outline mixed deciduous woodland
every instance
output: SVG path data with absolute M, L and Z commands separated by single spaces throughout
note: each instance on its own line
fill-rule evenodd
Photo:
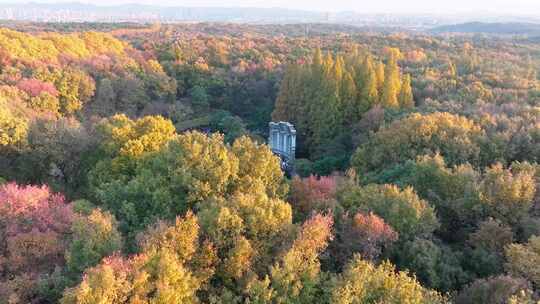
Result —
M 525 37 L 381 32 L 331 25 L 289 25 L 189 24 L 147 26 L 124 24 L 14 24 L 0 29 L 0 303 L 60 303 L 65 304 L 118 303 L 455 303 L 534 304 L 540 295 L 540 44 Z M 298 132 L 296 176 L 286 176 L 265 141 L 269 121 L 293 122 Z

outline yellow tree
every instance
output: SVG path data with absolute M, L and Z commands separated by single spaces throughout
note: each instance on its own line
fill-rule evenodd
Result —
M 411 78 L 409 74 L 405 74 L 407 75 L 404 75 L 401 83 L 401 87 L 398 99 L 400 107 L 403 109 L 406 109 L 414 107 L 414 102 L 412 89 L 411 84 Z
M 104 120 L 96 127 L 102 139 L 101 146 L 102 151 L 108 156 L 99 162 L 90 175 L 97 181 L 103 177 L 108 176 L 103 174 L 105 172 L 113 175 L 125 173 L 133 169 L 141 158 L 148 153 L 157 152 L 177 134 L 174 126 L 171 121 L 159 116 L 149 116 L 136 120 L 132 120 L 123 114 L 120 114 Z
M 290 249 L 286 252 L 281 261 L 271 268 L 272 287 L 274 288 L 276 295 L 276 299 L 278 303 L 312 303 L 317 300 L 314 297 L 315 291 L 314 287 L 319 283 L 320 268 L 319 255 L 325 250 L 329 242 L 332 238 L 332 231 L 333 219 L 329 216 L 316 215 L 303 224 L 302 228 L 297 238 Z
M 385 74 L 385 78 L 382 92 L 381 101 L 382 105 L 387 108 L 391 108 L 395 109 L 399 108 L 398 95 L 400 91 L 400 73 L 396 57 L 393 52 L 390 57 L 386 66 Z
M 361 107 L 366 111 L 379 101 L 379 77 L 384 80 L 384 70 L 378 71 L 383 75 L 381 76 L 377 75 L 376 67 L 374 65 L 373 60 L 371 56 L 367 56 L 364 62 L 363 66 L 364 66 L 362 78 L 364 85 L 359 95 Z
M 416 279 L 405 272 L 397 272 L 394 266 L 388 262 L 384 262 L 380 265 L 376 266 L 356 256 L 351 262 L 346 270 L 338 279 L 332 291 L 331 303 L 340 304 L 371 303 L 385 303 L 389 304 L 410 303 L 427 304 L 446 303 L 443 297 L 433 291 L 428 290 L 422 287 Z
M 382 100 L 382 93 L 384 85 L 385 79 L 385 66 L 383 62 L 378 60 L 375 66 L 375 73 L 376 77 L 377 89 L 379 93 L 379 96 Z
M 159 222 L 140 235 L 140 249 L 141 253 L 129 258 L 114 256 L 105 259 L 97 266 L 87 270 L 80 284 L 65 291 L 61 303 L 66 304 L 101 303 L 134 303 L 199 303 L 196 293 L 201 287 L 213 274 L 213 270 L 211 266 L 214 262 L 214 256 L 208 252 L 207 247 L 199 242 L 199 228 L 197 218 L 189 212 L 185 218 L 177 218 L 174 224 L 170 225 L 165 222 Z
M 378 170 L 409 160 L 413 160 L 422 155 L 434 155 L 439 152 L 450 165 L 462 164 L 466 162 L 475 163 L 479 161 L 480 147 L 480 140 L 485 132 L 474 122 L 464 117 L 447 113 L 436 113 L 425 115 L 415 113 L 384 127 L 372 136 L 369 141 L 358 148 L 352 159 L 352 163 L 359 172 Z
M 269 197 L 273 198 L 284 197 L 288 190 L 284 180 L 284 175 L 280 168 L 280 161 L 271 151 L 267 145 L 257 143 L 247 137 L 241 137 L 234 142 L 231 149 L 234 155 L 238 158 L 239 164 L 239 168 L 238 177 L 235 183 L 235 191 L 239 191 L 245 193 L 256 193 L 260 190 L 266 193 Z
M 481 199 L 488 214 L 495 218 L 511 225 L 518 223 L 528 212 L 533 205 L 536 191 L 536 180 L 533 172 L 522 171 L 522 172 L 509 169 L 504 169 L 501 164 L 497 164 L 487 169 L 483 180 L 480 187 L 481 195 Z
M 20 149 L 26 143 L 28 130 L 28 122 L 26 118 L 21 113 L 17 113 L 17 111 L 13 111 L 8 101 L 2 98 L 0 101 L 0 148 Z
M 121 257 L 114 256 L 105 259 L 102 263 L 95 267 L 88 269 L 85 273 L 83 281 L 77 286 L 72 288 L 66 289 L 60 303 L 66 304 L 101 303 L 120 304 L 128 302 L 129 294 L 133 288 L 133 284 L 131 280 L 131 267 L 130 263 Z

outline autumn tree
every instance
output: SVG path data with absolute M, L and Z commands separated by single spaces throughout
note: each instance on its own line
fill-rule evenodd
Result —
M 136 255 L 128 259 L 118 256 L 114 256 L 104 259 L 102 263 L 86 271 L 82 281 L 79 285 L 65 290 L 61 303 L 83 303 L 104 301 L 110 303 L 198 303 L 197 291 L 209 276 L 204 271 L 203 267 L 199 268 L 198 276 L 189 269 L 194 265 L 203 265 L 197 263 L 197 256 L 203 246 L 199 246 L 198 224 L 196 217 L 189 213 L 184 219 L 178 218 L 173 226 L 168 227 L 161 223 L 150 229 L 149 233 L 141 238 L 142 253 Z
M 298 236 L 290 248 L 279 262 L 271 268 L 270 274 L 273 288 L 276 293 L 276 301 L 281 302 L 290 302 L 309 303 L 314 301 L 317 290 L 315 287 L 319 282 L 320 268 L 319 256 L 327 246 L 332 237 L 331 231 L 333 222 L 330 216 L 315 215 L 303 224 Z
M 284 183 L 284 175 L 280 167 L 280 161 L 278 161 L 267 145 L 257 143 L 245 136 L 235 140 L 230 151 L 238 158 L 238 179 L 236 183 L 235 191 L 246 193 L 255 193 L 260 189 L 270 197 L 275 198 L 283 198 L 288 189 Z
M 280 169 L 279 162 L 266 146 L 256 144 L 247 138 L 240 138 L 231 147 L 225 144 L 222 136 L 217 134 L 208 136 L 198 132 L 192 132 L 176 135 L 169 121 L 163 119 L 148 117 L 135 122 L 123 117 L 112 117 L 112 125 L 105 122 L 103 134 L 108 134 L 102 144 L 103 151 L 113 156 L 100 162 L 90 174 L 94 193 L 98 201 L 116 215 L 124 232 L 134 233 L 158 219 L 170 219 L 210 200 L 227 198 L 236 193 L 264 194 L 272 199 L 282 197 L 286 188 L 283 182 L 283 174 Z M 119 200 L 123 207 L 118 207 Z M 110 136 L 116 140 L 106 138 Z
M 397 272 L 394 266 L 388 262 L 384 262 L 378 266 L 363 260 L 357 255 L 350 263 L 342 275 L 339 276 L 338 280 L 332 290 L 332 303 L 378 303 L 382 302 L 387 303 L 446 303 L 442 296 L 421 286 L 417 281 L 406 272 Z
M 399 97 L 401 88 L 400 77 L 400 72 L 398 64 L 396 54 L 392 53 L 389 59 L 384 73 L 385 77 L 381 97 L 381 103 L 384 107 L 388 108 L 397 109 L 400 105 L 398 97 Z
M 271 199 L 263 193 L 237 193 L 228 199 L 206 204 L 199 213 L 201 225 L 211 241 L 215 244 L 218 255 L 223 261 L 218 273 L 224 281 L 238 280 L 255 272 L 265 271 L 267 265 L 272 263 L 279 249 L 288 238 L 287 234 L 292 228 L 292 211 L 290 205 L 278 199 Z M 257 260 L 261 264 L 254 264 Z M 242 259 L 243 263 L 238 263 Z
M 100 122 L 97 128 L 101 141 L 100 146 L 101 152 L 107 156 L 100 160 L 93 172 L 90 172 L 90 179 L 96 181 L 110 179 L 116 174 L 120 174 L 132 170 L 138 160 L 147 153 L 156 152 L 175 136 L 175 129 L 171 122 L 161 117 L 154 117 L 150 116 L 134 121 L 123 115 L 116 115 Z
M 539 265 L 540 253 L 540 237 L 532 236 L 526 244 L 510 244 L 505 249 L 505 255 L 507 260 L 506 269 L 512 274 L 519 277 L 523 277 L 527 279 L 537 286 L 540 284 L 540 273 L 538 265 Z
M 15 302 L 47 301 L 46 296 L 41 293 L 40 286 L 52 285 L 53 273 L 65 265 L 64 254 L 66 243 L 66 236 L 69 234 L 74 215 L 70 205 L 68 205 L 62 195 L 53 193 L 48 187 L 22 186 L 10 183 L 0 186 L 0 220 L 2 224 L 0 231 L 0 242 L 2 243 L 0 253 L 0 298 Z
M 517 278 L 505 275 L 494 277 L 484 279 L 480 279 L 475 281 L 469 285 L 456 296 L 455 301 L 459 303 L 470 304 L 491 303 L 498 304 L 515 303 L 510 301 L 513 296 L 517 299 L 521 294 L 521 292 L 528 291 L 530 288 L 529 284 L 525 279 Z
M 289 196 L 289 201 L 294 211 L 295 219 L 301 220 L 309 218 L 313 212 L 319 211 L 321 212 L 328 211 L 324 209 L 333 209 L 332 206 L 334 204 L 337 187 L 336 177 L 319 177 L 311 176 L 307 178 L 294 177 L 291 184 L 291 188 Z
M 374 184 L 366 186 L 350 186 L 343 189 L 338 193 L 338 201 L 345 209 L 352 213 L 361 212 L 367 213 L 371 212 L 380 217 L 400 234 L 400 239 L 408 239 L 423 235 L 430 235 L 439 225 L 438 221 L 433 208 L 429 205 L 427 201 L 420 199 L 414 190 L 410 187 L 403 190 L 394 185 L 377 185 Z
M 480 140 L 483 135 L 482 129 L 472 121 L 464 117 L 447 113 L 436 113 L 425 115 L 416 113 L 400 120 L 395 121 L 388 126 L 381 129 L 366 143 L 360 146 L 353 156 L 352 163 L 358 172 L 362 172 L 387 168 L 393 165 L 403 163 L 422 155 L 440 153 L 450 165 L 462 164 L 466 162 L 478 163 L 480 152 Z
M 53 83 L 58 91 L 58 95 L 60 103 L 60 111 L 66 115 L 71 115 L 82 109 L 83 105 L 87 104 L 94 95 L 95 91 L 95 81 L 83 71 L 71 68 L 65 68 L 67 69 L 49 70 L 41 70 L 36 73 L 37 78 L 43 81 Z
M 118 304 L 127 302 L 129 294 L 132 288 L 131 280 L 131 266 L 129 262 L 118 256 L 114 256 L 106 259 L 98 265 L 85 271 L 85 277 L 82 283 L 78 286 L 71 289 L 66 289 L 60 303 L 65 304 L 105 302 Z
M 414 102 L 412 89 L 411 84 L 411 77 L 408 73 L 402 77 L 402 82 L 400 87 L 400 91 L 398 97 L 399 104 L 401 108 L 408 109 L 414 107 Z
M 5 149 L 12 150 L 18 150 L 22 148 L 26 142 L 27 138 L 26 137 L 28 130 L 28 120 L 25 116 L 8 102 L 9 101 L 1 97 L 0 102 L 0 146 L 4 151 Z
M 358 213 L 353 216 L 345 214 L 338 218 L 335 225 L 335 239 L 330 243 L 329 250 L 330 256 L 323 261 L 328 264 L 331 269 L 341 270 L 353 257 L 356 254 L 366 260 L 376 262 L 378 260 L 385 249 L 389 249 L 393 243 L 397 241 L 399 236 L 382 218 L 372 213 L 366 214 L 362 213 Z
M 175 221 L 166 221 L 162 220 L 150 226 L 144 231 L 137 235 L 138 246 L 142 252 L 156 252 L 163 249 L 169 250 L 184 266 L 192 271 L 194 277 L 200 285 L 207 284 L 211 277 L 214 275 L 217 262 L 216 250 L 213 244 L 204 238 L 201 229 L 201 224 L 198 216 L 189 211 L 184 217 L 176 217 Z
M 363 106 L 361 109 L 367 110 L 379 102 L 379 98 L 378 77 L 376 71 L 376 66 L 371 56 L 367 55 L 365 59 L 361 69 L 359 73 L 362 73 L 360 77 L 362 81 L 362 88 L 358 96 L 360 101 Z
M 526 215 L 532 206 L 534 197 L 536 192 L 536 182 L 533 172 L 522 172 L 510 169 L 504 169 L 501 164 L 497 164 L 487 169 L 487 170 L 481 185 L 481 199 L 487 210 L 487 213 L 495 218 L 510 224 L 516 224 L 522 217 Z

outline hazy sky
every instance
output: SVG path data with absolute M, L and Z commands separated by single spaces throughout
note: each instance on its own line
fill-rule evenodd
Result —
M 476 13 L 517 14 L 540 15 L 540 0 L 175 0 L 92 0 L 34 0 L 30 2 L 44 2 L 48 3 L 67 2 L 81 2 L 102 5 L 133 3 L 139 3 L 170 6 L 208 6 L 231 7 L 243 6 L 256 7 L 277 7 L 325 11 L 337 11 L 350 10 L 361 12 L 416 13 Z M 0 0 L 0 3 L 24 2 L 20 0 Z

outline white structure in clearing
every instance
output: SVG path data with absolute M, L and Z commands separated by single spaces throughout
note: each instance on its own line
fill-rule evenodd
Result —
M 291 123 L 285 122 L 269 122 L 269 138 L 268 142 L 270 147 L 272 151 L 280 157 L 282 161 L 282 165 L 283 169 L 290 172 L 293 168 L 295 158 L 296 144 L 296 131 L 294 127 Z

